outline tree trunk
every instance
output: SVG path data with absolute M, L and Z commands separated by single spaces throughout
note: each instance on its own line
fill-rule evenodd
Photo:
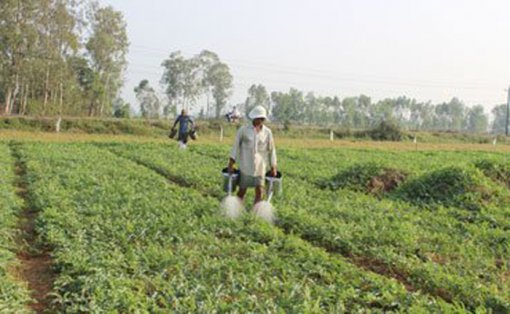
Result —
M 48 63 L 46 70 L 46 73 L 44 89 L 44 93 L 43 110 L 42 109 L 43 115 L 44 115 L 46 111 L 49 95 L 49 84 L 50 68 Z
M 88 112 L 88 116 L 91 117 L 93 116 L 94 108 L 94 103 L 92 100 L 89 105 Z
M 21 85 L 19 95 L 19 99 L 17 103 L 14 104 L 16 105 L 12 107 L 12 113 L 16 114 L 20 114 L 21 109 L 25 95 L 26 91 L 25 90 L 25 84 L 23 83 L 19 84 Z
M 19 75 L 17 74 L 16 73 L 15 86 L 14 90 L 12 94 L 11 102 L 8 113 L 6 114 L 12 114 L 12 111 L 16 104 L 16 100 L 19 92 Z
M 60 82 L 60 90 L 59 107 L 59 116 L 62 115 L 63 107 L 63 84 L 64 83 Z
M 221 103 L 220 100 L 216 99 L 214 99 L 214 103 L 216 115 L 216 119 L 219 119 L 220 117 L 221 111 L 224 106 L 225 105 Z M 213 98 L 215 98 L 214 95 Z
M 207 119 L 209 117 L 210 109 L 210 89 L 208 89 L 207 92 L 207 104 L 205 118 Z
M 104 107 L 106 102 L 109 101 L 109 88 L 110 74 L 107 74 L 107 78 L 106 79 L 104 95 L 103 100 L 100 105 L 99 115 L 102 117 L 103 115 Z
M 25 87 L 25 91 L 21 107 L 20 111 L 20 115 L 25 115 L 26 111 L 26 109 L 28 101 L 28 96 L 30 91 L 28 82 Z
M 51 105 L 49 109 L 53 109 L 49 112 L 54 111 L 55 108 L 57 103 L 58 87 L 54 87 L 52 91 L 50 92 L 51 100 Z
M 5 115 L 9 115 L 8 114 L 10 110 L 12 95 L 12 89 L 10 86 L 7 91 L 5 104 L 4 113 Z

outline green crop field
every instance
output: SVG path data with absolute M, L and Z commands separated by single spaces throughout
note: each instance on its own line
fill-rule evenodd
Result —
M 16 257 L 24 250 L 45 251 L 52 260 L 46 271 L 51 273 L 50 290 L 43 310 L 48 312 L 189 313 L 341 313 L 345 312 L 464 313 L 510 313 L 510 158 L 508 153 L 494 151 L 460 150 L 455 151 L 382 149 L 353 147 L 309 148 L 286 146 L 278 149 L 279 167 L 284 174 L 283 194 L 272 199 L 277 218 L 274 224 L 269 224 L 248 213 L 235 220 L 221 216 L 220 203 L 224 195 L 220 170 L 226 166 L 229 144 L 193 144 L 186 150 L 179 150 L 174 142 L 145 142 L 111 139 L 91 142 L 18 140 L 3 138 L 0 144 L 0 312 L 40 311 L 32 285 L 20 269 L 31 267 Z M 36 236 L 21 245 L 24 230 L 19 222 L 27 211 L 31 212 Z M 252 197 L 249 193 L 246 206 L 251 207 Z

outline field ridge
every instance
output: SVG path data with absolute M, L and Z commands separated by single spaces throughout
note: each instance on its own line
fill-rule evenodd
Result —
M 200 194 L 205 197 L 213 197 L 219 199 L 225 196 L 214 191 L 207 189 L 198 187 L 194 184 L 182 177 L 177 175 L 173 175 L 167 172 L 162 169 L 152 165 L 142 160 L 137 159 L 130 156 L 126 156 L 118 153 L 106 147 L 107 151 L 108 151 L 118 157 L 135 163 L 156 173 L 164 178 L 168 181 L 181 187 L 186 188 L 192 189 L 196 191 Z M 97 146 L 101 149 L 105 149 L 103 146 Z
M 50 293 L 53 285 L 54 277 L 52 270 L 52 261 L 50 248 L 42 245 L 38 242 L 38 234 L 35 226 L 38 213 L 31 205 L 26 178 L 27 172 L 26 165 L 19 153 L 19 143 L 10 142 L 11 153 L 15 162 L 14 168 L 17 179 L 16 182 L 17 194 L 22 202 L 22 208 L 19 217 L 18 227 L 20 232 L 17 240 L 18 244 L 18 251 L 16 255 L 19 261 L 19 265 L 16 270 L 18 277 L 27 284 L 32 298 L 32 303 L 28 304 L 29 308 L 37 313 L 42 313 L 49 308 L 51 301 Z

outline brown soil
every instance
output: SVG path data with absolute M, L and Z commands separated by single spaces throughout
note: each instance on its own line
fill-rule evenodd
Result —
M 27 254 L 26 252 L 18 253 L 17 256 L 21 264 L 18 269 L 21 278 L 26 281 L 31 292 L 31 297 L 33 298 L 33 302 L 29 304 L 30 308 L 37 313 L 42 313 L 49 308 L 50 302 L 49 292 L 51 291 L 54 278 L 51 272 L 52 262 L 50 254 L 46 251 L 36 254 Z
M 52 261 L 50 253 L 47 248 L 41 248 L 36 244 L 37 236 L 35 229 L 35 221 L 37 214 L 25 207 L 20 220 L 20 229 L 24 234 L 19 240 L 20 251 L 16 254 L 20 264 L 17 268 L 18 277 L 22 280 L 27 283 L 29 289 L 33 300 L 28 306 L 37 313 L 43 313 L 49 307 L 50 301 L 49 293 L 52 289 L 54 278 L 52 271 Z
M 401 283 L 405 287 L 407 291 L 412 292 L 418 291 L 417 290 L 408 279 L 408 275 L 400 270 L 391 268 L 387 265 L 381 261 L 373 258 L 358 256 L 349 256 L 350 260 L 358 267 L 378 274 L 387 277 L 392 278 L 396 280 Z
M 26 283 L 31 293 L 32 302 L 27 306 L 36 313 L 43 313 L 49 309 L 51 298 L 49 294 L 52 290 L 54 279 L 54 275 L 52 271 L 52 260 L 49 248 L 41 246 L 37 240 L 37 233 L 35 227 L 35 223 L 38 213 L 30 208 L 28 201 L 28 195 L 26 183 L 23 179 L 26 173 L 25 165 L 17 158 L 15 168 L 15 172 L 18 178 L 17 185 L 17 194 L 24 203 L 19 219 L 19 225 L 20 235 L 17 240 L 19 249 L 17 253 L 17 258 L 19 262 L 15 268 L 15 276 Z M 13 148 L 13 154 L 16 158 L 16 150 Z
M 379 195 L 393 190 L 398 187 L 401 183 L 405 181 L 406 177 L 406 174 L 400 171 L 392 169 L 387 169 L 382 175 L 374 177 L 370 180 L 367 187 L 369 192 L 372 194 Z

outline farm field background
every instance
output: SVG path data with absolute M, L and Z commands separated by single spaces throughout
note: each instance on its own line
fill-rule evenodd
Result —
M 179 150 L 175 142 L 129 137 L 3 132 L 0 136 L 1 182 L 0 310 L 15 312 L 45 309 L 60 312 L 387 312 L 451 312 L 508 313 L 510 309 L 510 163 L 507 146 L 468 144 L 423 144 L 416 147 L 411 143 L 302 141 L 282 138 L 277 144 L 279 167 L 284 174 L 284 194 L 273 199 L 277 220 L 272 226 L 248 214 L 235 221 L 221 216 L 219 206 L 223 193 L 220 171 L 226 164 L 230 138 L 220 144 L 212 137 L 191 144 L 188 150 Z M 51 256 L 50 299 L 30 301 L 34 288 L 25 282 L 23 255 L 27 250 Z M 33 219 L 34 238 L 23 241 L 22 219 Z M 248 195 L 247 204 L 251 208 L 252 195 Z

